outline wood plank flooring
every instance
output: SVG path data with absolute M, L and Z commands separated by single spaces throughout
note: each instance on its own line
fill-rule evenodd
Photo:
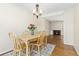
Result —
M 48 37 L 48 43 L 55 44 L 56 46 L 54 50 L 51 55 L 52 56 L 77 56 L 77 54 L 74 48 L 72 48 L 74 47 L 70 45 L 66 45 L 63 43 L 63 39 L 60 37 L 64 37 L 62 36 L 52 36 L 52 35 Z

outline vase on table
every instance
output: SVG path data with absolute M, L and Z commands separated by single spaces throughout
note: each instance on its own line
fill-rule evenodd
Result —
M 34 35 L 34 31 L 31 31 L 31 35 Z
M 34 35 L 34 31 L 37 27 L 33 24 L 30 24 L 28 27 L 29 31 L 30 29 L 31 35 Z

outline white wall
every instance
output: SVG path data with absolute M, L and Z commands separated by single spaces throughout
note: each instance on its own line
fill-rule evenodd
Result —
M 79 56 L 79 4 L 76 4 L 75 10 L 75 14 L 74 23 L 74 46 Z
M 49 21 L 44 19 L 44 23 L 46 23 L 42 26 L 44 26 L 45 30 L 49 36 L 50 34 L 50 22 Z
M 51 21 L 51 31 L 53 35 L 53 30 L 61 30 L 61 35 L 64 35 L 64 26 L 63 28 L 64 24 L 64 21 Z
M 75 35 L 74 40 L 75 46 L 76 44 L 79 48 L 79 38 L 78 40 L 79 36 L 79 4 L 77 4 L 76 7 L 75 12 L 76 10 L 75 14 L 74 27 L 74 37 Z
M 0 54 L 10 50 L 12 49 L 11 39 L 10 41 L 8 34 L 10 32 L 14 32 L 18 34 L 26 30 L 26 29 L 28 25 L 28 24 L 33 22 L 32 17 L 31 18 L 30 13 L 28 13 L 25 9 L 17 7 L 15 4 L 0 4 Z
M 50 30 L 49 29 L 50 25 L 49 21 L 41 17 L 38 18 L 40 19 L 36 19 L 34 16 L 35 23 L 38 28 L 36 29 L 39 31 L 46 31 L 49 36 L 49 32 Z
M 73 24 L 74 20 L 74 8 L 70 8 L 70 9 L 64 11 L 64 43 L 66 44 L 73 45 L 74 43 L 73 44 L 74 36 L 74 29 L 73 31 L 74 27 L 73 29 L 74 25 L 74 22 Z

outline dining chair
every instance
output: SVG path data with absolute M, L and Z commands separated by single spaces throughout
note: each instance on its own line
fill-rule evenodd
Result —
M 18 52 L 19 56 L 23 50 L 24 48 L 25 50 L 25 44 L 22 43 L 22 41 L 19 41 L 21 40 L 17 37 L 16 37 L 15 33 L 11 32 L 10 31 L 9 36 L 12 42 L 13 46 L 13 55 L 16 55 Z
M 48 36 L 46 32 L 45 31 L 41 31 L 36 35 L 43 35 L 44 37 L 44 46 L 48 45 L 47 44 L 47 38 Z
M 35 38 L 37 41 L 29 44 L 32 45 L 32 51 L 33 51 L 39 55 L 41 55 L 41 49 L 44 44 L 44 37 L 46 36 L 39 34 L 37 38 Z M 33 48 L 36 48 L 37 46 L 37 50 Z
M 44 46 L 48 45 L 47 44 L 47 42 L 48 36 L 46 32 L 43 33 L 44 37 Z

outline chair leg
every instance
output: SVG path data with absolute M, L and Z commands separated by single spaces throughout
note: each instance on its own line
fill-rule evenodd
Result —
M 29 52 L 28 55 L 30 56 L 31 55 L 31 51 L 30 47 L 28 48 Z
M 14 50 L 13 52 L 13 56 L 16 56 L 16 52 Z
M 32 54 L 33 49 L 33 45 L 31 46 L 31 50 L 30 54 Z
M 19 57 L 21 53 L 21 52 L 22 51 L 17 52 L 19 53 Z
M 38 46 L 38 55 L 42 56 L 41 55 L 40 46 L 39 48 Z

